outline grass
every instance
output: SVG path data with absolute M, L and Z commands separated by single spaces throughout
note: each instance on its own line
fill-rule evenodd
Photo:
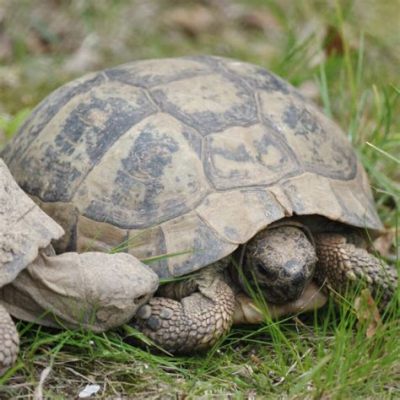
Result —
M 229 395 L 233 398 L 250 398 L 255 395 L 288 398 L 393 398 L 398 395 L 400 367 L 398 363 L 400 352 L 398 337 L 400 328 L 394 319 L 381 326 L 370 339 L 366 337 L 366 326 L 360 326 L 355 330 L 356 316 L 349 311 L 339 310 L 331 303 L 315 320 L 309 316 L 296 319 L 269 323 L 259 328 L 236 328 L 207 354 L 189 357 L 170 357 L 152 354 L 147 351 L 122 342 L 120 336 L 116 333 L 97 335 L 85 332 L 54 332 L 23 324 L 23 339 L 21 361 L 8 373 L 9 379 L 1 391 L 11 397 L 22 390 L 26 393 L 32 392 L 37 383 L 39 371 L 50 365 L 53 370 L 45 385 L 48 398 L 73 398 L 85 384 L 95 382 L 101 386 L 105 393 L 130 395 L 136 398 L 194 398 L 198 396 L 219 395 L 223 398 Z
M 18 327 L 21 337 L 21 353 L 16 366 L 0 379 L 0 398 L 30 398 L 41 389 L 45 398 L 54 399 L 75 398 L 88 382 L 101 385 L 97 398 L 171 398 L 175 399 L 214 398 L 250 399 L 259 398 L 298 399 L 392 399 L 400 397 L 400 292 L 399 288 L 383 322 L 371 333 L 371 320 L 364 321 L 349 302 L 336 306 L 332 301 L 319 312 L 276 321 L 267 320 L 261 327 L 236 327 L 207 354 L 184 357 L 171 357 L 162 353 L 152 354 L 147 349 L 129 345 L 122 338 L 133 332 L 127 326 L 118 331 L 97 335 L 89 332 L 49 330 L 29 323 L 19 322 Z M 56 11 L 74 20 L 87 33 L 95 32 L 101 40 L 99 67 L 139 58 L 204 52 L 233 56 L 267 66 L 300 87 L 307 83 L 319 90 L 316 99 L 330 116 L 339 122 L 353 143 L 370 177 L 378 211 L 386 227 L 394 232 L 388 252 L 388 259 L 399 268 L 400 174 L 400 121 L 398 69 L 394 53 L 389 55 L 392 44 L 388 31 L 386 36 L 380 33 L 387 25 L 384 17 L 380 22 L 383 27 L 371 26 L 369 30 L 363 30 L 363 19 L 355 12 L 362 2 L 328 2 L 325 8 L 317 0 L 306 4 L 255 0 L 240 3 L 246 12 L 266 13 L 276 25 L 272 33 L 267 27 L 246 29 L 238 18 L 232 22 L 222 19 L 216 32 L 208 29 L 189 37 L 176 28 L 166 28 L 159 19 L 173 2 L 161 1 L 145 14 L 153 12 L 151 27 L 142 27 L 139 21 L 125 37 L 114 25 L 122 13 L 130 17 L 128 2 L 120 0 L 109 13 L 105 1 L 87 2 L 83 10 L 77 1 Z M 23 40 L 20 31 L 9 29 L 11 39 L 16 36 L 14 53 L 4 66 L 18 75 L 20 82 L 12 86 L 3 83 L 0 104 L 0 130 L 9 138 L 30 109 L 53 88 L 74 76 L 72 72 L 48 73 L 61 66 L 74 47 L 62 48 L 62 35 L 56 36 L 43 25 L 43 20 L 37 17 L 41 22 L 39 33 L 49 38 L 50 51 L 42 53 Z M 327 55 L 327 44 L 319 29 L 331 25 L 337 50 Z M 117 52 L 102 29 L 104 23 L 119 38 L 121 49 Z M 24 2 L 26 8 L 16 18 L 22 33 L 27 23 L 18 19 L 30 14 L 28 2 Z M 31 77 L 30 70 L 34 65 L 45 65 L 46 80 L 38 73 Z M 41 384 L 40 376 L 48 366 L 52 370 Z M 15 10 L 10 5 L 7 11 L 15 16 Z

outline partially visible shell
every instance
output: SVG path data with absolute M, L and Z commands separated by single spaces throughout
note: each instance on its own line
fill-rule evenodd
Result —
M 59 225 L 39 208 L 19 187 L 10 173 L 4 162 L 0 158 L 0 287 L 1 287 L 14 280 L 20 271 L 25 268 L 37 257 L 39 249 L 47 247 L 50 243 L 52 239 L 58 239 L 63 235 L 64 231 Z

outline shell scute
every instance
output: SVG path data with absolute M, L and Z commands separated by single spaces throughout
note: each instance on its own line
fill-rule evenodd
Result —
M 24 154 L 46 126 L 60 111 L 62 107 L 75 97 L 80 95 L 97 86 L 104 82 L 105 78 L 100 74 L 92 74 L 71 82 L 63 86 L 56 90 L 51 94 L 37 106 L 21 128 L 20 130 L 27 133 L 23 135 L 17 135 L 14 137 L 15 151 L 13 158 L 8 164 L 11 168 L 16 169 Z
M 265 120 L 269 122 L 280 136 L 289 146 L 293 154 L 306 171 L 324 175 L 331 178 L 349 180 L 355 178 L 357 171 L 357 159 L 347 139 L 336 125 L 326 117 L 314 106 L 294 96 L 286 96 L 278 92 L 271 93 L 259 92 L 258 95 L 262 112 Z
M 292 88 L 285 81 L 269 71 L 265 69 L 248 63 L 224 59 L 221 60 L 222 68 L 235 76 L 244 80 L 248 86 L 254 89 L 259 89 L 268 92 L 274 92 L 276 91 L 286 95 L 292 92 Z
M 212 71 L 208 65 L 194 60 L 179 58 L 174 59 L 154 60 L 146 60 L 127 64 L 109 69 L 104 72 L 110 79 L 122 82 L 130 85 L 147 88 L 191 77 L 210 73 Z
M 82 95 L 72 97 L 38 134 L 17 165 L 16 170 L 21 169 L 26 171 L 39 170 L 46 175 L 47 181 L 44 186 L 42 176 L 34 174 L 21 174 L 19 184 L 29 193 L 35 195 L 46 201 L 69 201 L 87 175 L 101 159 L 111 145 L 117 141 L 126 131 L 148 115 L 156 112 L 156 108 L 150 103 L 141 89 L 133 88 L 119 83 L 107 82 L 102 85 L 95 85 Z
M 247 126 L 258 122 L 257 109 L 254 97 L 250 90 L 243 86 L 219 74 L 211 74 L 204 76 L 196 76 L 189 79 L 184 79 L 164 85 L 158 86 L 151 91 L 153 97 L 162 110 L 174 116 L 195 129 L 203 135 L 220 131 L 230 126 Z
M 201 201 L 209 189 L 203 169 L 202 161 L 187 140 L 190 136 L 184 135 L 186 128 L 182 123 L 169 115 L 159 113 L 145 119 L 130 129 L 119 141 L 109 148 L 99 164 L 90 171 L 74 197 L 74 201 L 85 216 L 99 221 L 113 223 L 122 227 L 136 229 L 153 225 L 191 210 L 197 203 Z M 102 180 L 109 184 L 98 185 Z
M 233 127 L 219 133 L 207 135 L 204 142 L 204 150 L 207 155 L 205 162 L 205 169 L 210 180 L 216 189 L 227 189 L 235 187 L 240 187 L 264 185 L 270 185 L 282 178 L 299 172 L 300 168 L 296 159 L 289 153 L 286 145 L 264 125 L 258 124 L 247 127 Z

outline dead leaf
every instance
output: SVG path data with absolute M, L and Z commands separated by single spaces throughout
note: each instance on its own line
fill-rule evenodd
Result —
M 87 398 L 97 394 L 97 392 L 101 389 L 100 385 L 96 384 L 87 384 L 84 389 L 80 391 L 78 397 L 81 398 Z
M 252 389 L 246 392 L 246 397 L 244 397 L 248 400 L 256 400 L 258 398 L 257 395 L 257 391 L 254 389 Z
M 191 37 L 196 37 L 203 33 L 217 30 L 217 29 L 221 22 L 219 17 L 211 9 L 201 5 L 192 5 L 194 6 L 181 7 L 177 7 L 165 13 L 163 17 L 163 21 L 168 28 L 181 31 Z
M 337 28 L 331 25 L 327 27 L 327 31 L 324 40 L 324 48 L 327 55 L 327 56 L 336 55 L 342 55 L 344 52 L 344 42 L 341 34 Z
M 5 61 L 10 61 L 12 58 L 13 53 L 12 44 L 11 38 L 5 33 L 0 31 L 0 60 Z
M 36 55 L 43 54 L 47 53 L 51 51 L 49 43 L 48 43 L 42 39 L 38 33 L 33 30 L 31 30 L 25 40 L 25 44 L 30 54 Z
M 360 294 L 355 300 L 354 306 L 359 324 L 361 326 L 367 325 L 366 333 L 366 337 L 369 338 L 373 337 L 375 335 L 376 331 L 382 324 L 382 320 L 377 306 L 368 289 L 363 289 Z
M 265 33 L 269 31 L 280 31 L 281 27 L 277 19 L 270 13 L 260 9 L 254 9 L 244 12 L 239 18 L 239 23 L 246 29 L 258 31 L 261 31 Z
M 39 383 L 35 389 L 33 397 L 34 400 L 43 400 L 43 387 L 45 382 L 52 370 L 52 368 L 51 366 L 47 366 L 41 373 Z
M 378 252 L 384 257 L 388 257 L 390 254 L 393 243 L 396 236 L 396 230 L 394 227 L 393 229 L 389 229 L 387 230 L 373 242 L 373 249 Z
M 97 65 L 100 61 L 99 42 L 99 38 L 95 33 L 91 33 L 85 38 L 78 49 L 69 57 L 65 60 L 64 65 L 64 70 L 69 73 L 76 74 L 80 74 L 92 69 L 95 69 Z
M 246 364 L 244 364 L 244 365 L 240 367 L 235 371 L 234 370 L 233 375 L 237 375 L 244 378 L 250 378 L 254 373 L 254 371 L 252 367 Z
M 261 365 L 262 364 L 262 360 L 256 355 L 255 354 L 251 354 L 250 357 L 251 362 L 257 366 L 257 367 Z

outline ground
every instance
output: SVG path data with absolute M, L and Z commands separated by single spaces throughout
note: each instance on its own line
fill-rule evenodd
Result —
M 292 2 L 288 0 L 219 0 L 185 1 L 72 0 L 68 2 L 45 0 L 40 2 L 3 0 L 0 5 L 0 146 L 11 137 L 34 106 L 49 93 L 64 82 L 90 71 L 137 59 L 205 53 L 233 57 L 263 65 L 288 80 L 316 102 L 339 123 L 355 146 L 370 177 L 378 210 L 387 230 L 376 246 L 389 261 L 399 267 L 399 237 L 397 229 L 400 215 L 400 122 L 398 65 L 400 61 L 400 44 L 398 28 L 400 0 L 380 2 L 369 0 Z M 122 327 L 120 332 L 97 335 L 85 332 L 53 331 L 19 321 L 18 328 L 22 337 L 22 351 L 16 366 L 0 379 L 0 398 L 76 398 L 87 384 L 100 385 L 95 398 L 230 398 L 329 399 L 350 398 L 391 399 L 400 397 L 399 289 L 397 295 L 384 317 L 379 316 L 365 293 L 358 298 L 359 308 L 345 302 L 338 307 L 331 303 L 318 313 L 275 322 L 267 319 L 263 326 L 236 329 L 207 354 L 190 357 L 171 357 L 129 345 L 120 338 L 130 333 L 129 327 Z

